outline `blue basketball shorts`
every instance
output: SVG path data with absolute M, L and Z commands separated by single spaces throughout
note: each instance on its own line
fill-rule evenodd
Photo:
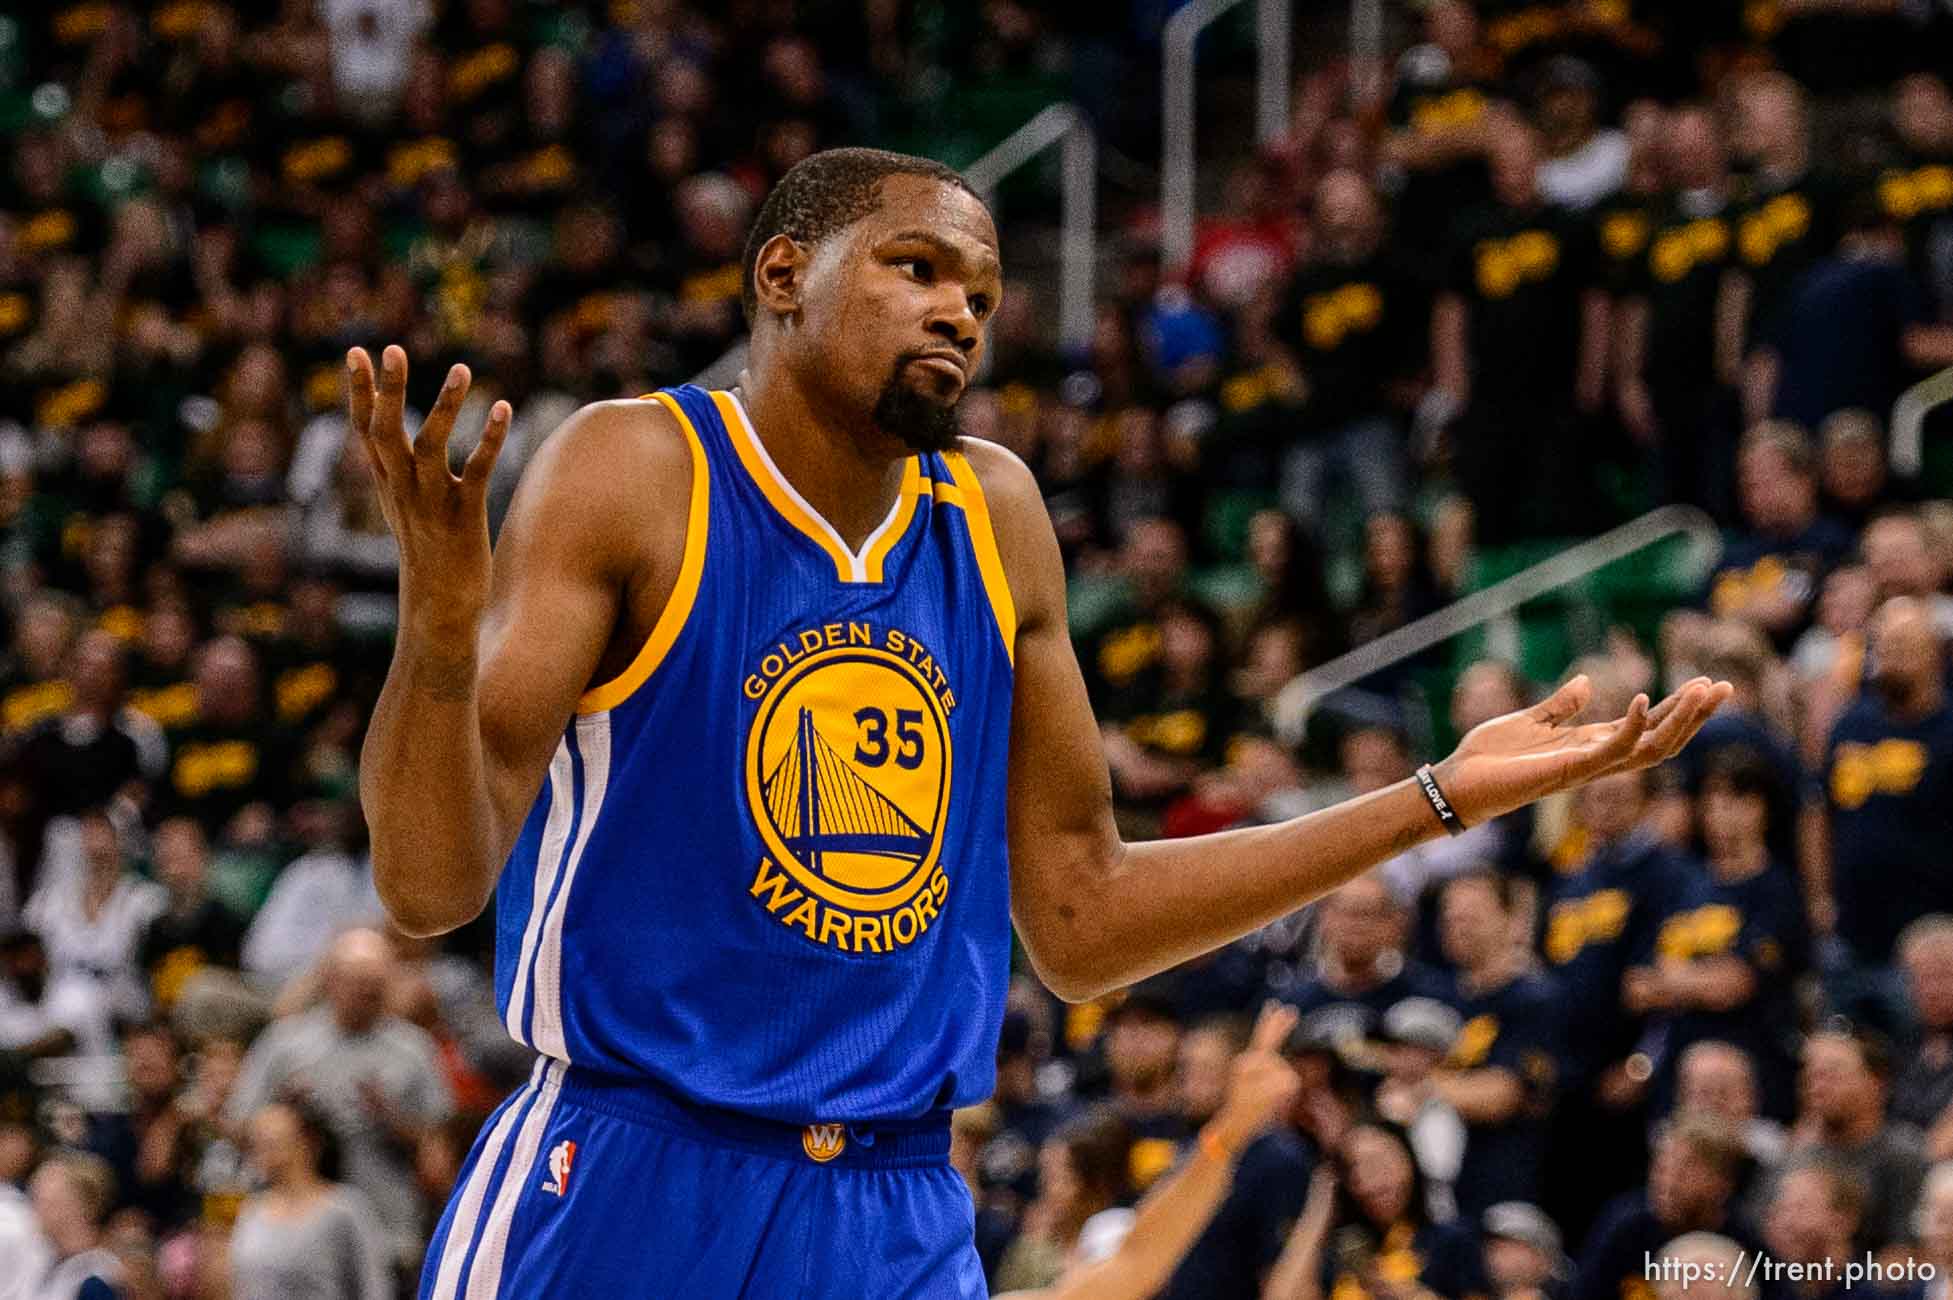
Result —
M 876 1127 L 813 1125 L 803 1129 L 695 1107 L 649 1081 L 603 1076 L 544 1057 L 527 1084 L 503 1103 L 483 1126 L 428 1249 L 419 1290 L 421 1300 L 803 1300 L 917 1297 L 923 1300 L 978 1300 L 988 1294 L 973 1243 L 973 1208 L 966 1186 L 949 1165 L 945 1119 Z

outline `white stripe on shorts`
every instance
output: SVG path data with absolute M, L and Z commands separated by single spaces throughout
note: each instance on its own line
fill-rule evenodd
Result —
M 430 1300 L 454 1300 L 462 1267 L 475 1237 L 483 1201 L 510 1132 L 523 1108 L 524 1098 L 519 1096 L 503 1109 L 477 1162 L 472 1169 L 450 1226 Z M 548 1062 L 539 1056 L 533 1067 L 530 1082 L 522 1089 L 525 1095 L 534 1093 Z
M 469 1272 L 465 1300 L 496 1300 L 500 1293 L 501 1278 L 514 1213 L 523 1192 L 527 1190 L 567 1067 L 563 1061 L 549 1060 L 539 1096 L 522 1124 L 507 1172 L 486 1221 L 477 1255 Z
M 583 793 L 581 816 L 564 871 L 562 883 L 545 919 L 534 971 L 533 1047 L 545 1055 L 566 1061 L 571 1059 L 565 1042 L 561 990 L 562 957 L 565 915 L 579 867 L 605 801 L 610 753 L 610 715 L 606 712 L 579 717 L 575 724 L 575 740 L 582 759 Z
M 543 918 L 561 863 L 573 811 L 573 765 L 566 739 L 558 744 L 548 770 L 550 804 L 538 850 L 534 874 L 532 899 L 509 999 L 506 1022 L 510 1035 L 518 1042 L 533 1047 L 525 1022 L 529 983 Z

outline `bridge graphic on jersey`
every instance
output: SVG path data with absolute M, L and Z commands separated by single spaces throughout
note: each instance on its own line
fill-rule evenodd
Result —
M 809 871 L 822 875 L 822 856 L 827 853 L 870 854 L 920 863 L 931 843 L 931 834 L 861 776 L 816 730 L 811 709 L 800 708 L 793 742 L 760 787 L 767 814 L 783 842 Z

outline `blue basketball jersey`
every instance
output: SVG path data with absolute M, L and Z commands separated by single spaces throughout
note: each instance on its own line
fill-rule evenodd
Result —
M 644 647 L 623 674 L 584 695 L 498 884 L 497 1002 L 511 1035 L 544 1055 L 610 1074 L 649 1078 L 690 1101 L 793 1124 L 898 1120 L 989 1096 L 1010 953 L 1005 803 L 1015 618 L 980 485 L 962 454 L 911 456 L 891 515 L 853 554 L 775 467 L 734 394 L 683 387 L 651 395 L 676 416 L 690 447 L 693 475 L 687 540 L 678 583 Z

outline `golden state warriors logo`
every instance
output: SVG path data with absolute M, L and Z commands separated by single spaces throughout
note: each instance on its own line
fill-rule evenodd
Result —
M 767 652 L 743 685 L 747 698 L 759 701 L 743 760 L 749 809 L 766 850 L 749 892 L 775 919 L 817 943 L 851 953 L 886 953 L 916 942 L 941 914 L 949 884 L 939 859 L 950 791 L 952 748 L 948 718 L 956 703 L 943 671 L 926 647 L 903 631 L 852 620 L 799 631 Z

